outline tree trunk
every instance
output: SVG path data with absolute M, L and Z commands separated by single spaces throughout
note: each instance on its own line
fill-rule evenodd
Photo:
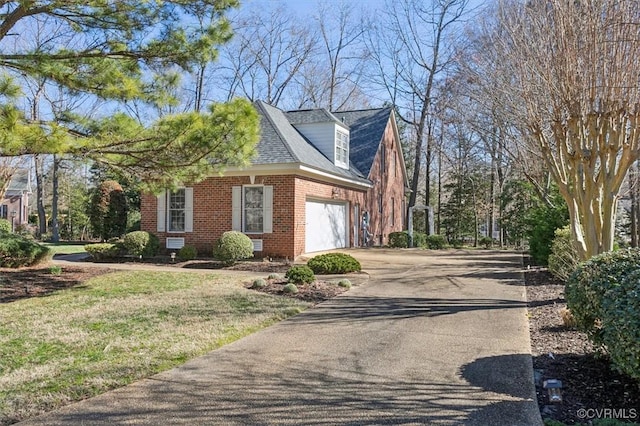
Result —
M 52 181 L 53 185 L 52 192 L 52 217 L 51 228 L 52 232 L 51 241 L 55 243 L 59 242 L 59 234 L 58 211 L 59 185 L 58 178 L 58 173 L 59 165 L 61 160 L 55 154 L 53 157 L 53 166 Z
M 47 222 L 46 213 L 44 205 L 44 178 L 43 174 L 44 164 L 44 160 L 41 154 L 35 154 L 35 161 L 36 191 L 36 199 L 38 219 L 38 235 L 41 237 L 47 233 Z
M 635 190 L 631 190 L 631 198 L 630 221 L 630 227 L 631 247 L 636 248 L 638 247 L 638 231 L 637 214 L 638 216 L 637 207 L 637 199 L 636 195 Z

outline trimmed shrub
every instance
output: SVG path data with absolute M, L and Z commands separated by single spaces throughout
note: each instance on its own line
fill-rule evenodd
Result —
M 615 286 L 606 294 L 602 301 L 602 334 L 603 342 L 606 346 L 612 362 L 620 372 L 640 380 L 640 269 L 636 269 L 622 278 L 619 285 Z
M 267 278 L 269 279 L 276 280 L 281 279 L 281 278 L 280 274 L 276 273 L 270 273 Z
M 604 344 L 603 333 L 605 326 L 602 322 L 604 317 L 603 310 L 603 300 L 608 293 L 615 294 L 615 288 L 620 286 L 623 281 L 633 272 L 640 269 L 640 249 L 628 249 L 606 253 L 596 256 L 585 262 L 581 263 L 570 277 L 566 284 L 565 295 L 568 307 L 572 312 L 577 324 L 578 328 L 586 332 L 590 339 L 599 346 Z
M 453 247 L 457 249 L 462 248 L 464 244 L 464 241 L 461 239 L 450 239 L 449 242 L 449 244 Z
M 439 250 L 443 249 L 447 247 L 447 244 L 444 236 L 442 235 L 432 234 L 434 235 L 430 235 L 426 236 L 426 242 L 429 249 L 438 250 Z
M 262 288 L 266 286 L 266 282 L 264 279 L 260 278 L 253 280 L 253 282 L 251 288 Z
M 494 243 L 494 239 L 486 236 L 482 236 L 479 240 L 478 243 L 486 249 L 487 249 L 491 248 Z
M 297 287 L 294 283 L 288 283 L 283 287 L 283 291 L 286 293 L 296 294 L 299 291 Z
M 226 231 L 217 242 L 213 252 L 213 256 L 218 259 L 229 265 L 233 264 L 238 260 L 245 259 L 253 257 L 253 244 L 248 236 L 238 231 Z
M 197 249 L 193 246 L 187 245 L 185 245 L 178 251 L 177 256 L 180 260 L 185 261 L 192 260 L 196 258 L 198 254 L 198 253 Z
M 558 278 L 566 282 L 578 265 L 579 259 L 577 251 L 575 247 L 569 226 L 566 226 L 555 231 L 555 236 L 551 248 L 551 253 L 548 258 L 548 268 L 551 273 Z
M 525 221 L 528 228 L 526 232 L 529 244 L 529 252 L 532 259 L 539 265 L 548 266 L 548 258 L 551 253 L 551 248 L 554 238 L 556 229 L 561 228 L 568 224 L 569 220 L 568 208 L 564 200 L 557 189 L 557 187 L 553 187 L 551 193 L 548 195 L 553 205 L 540 202 L 526 213 Z
M 49 260 L 53 254 L 48 247 L 38 244 L 32 240 L 16 234 L 8 234 L 4 234 L 0 240 L 0 267 L 5 267 L 14 268 L 34 265 L 41 262 Z
M 116 257 L 120 254 L 120 249 L 118 245 L 113 243 L 99 243 L 95 244 L 90 244 L 84 246 L 85 251 L 90 254 L 93 260 L 99 261 Z
M 284 277 L 291 283 L 300 284 L 311 283 L 315 281 L 315 277 L 314 273 L 312 269 L 305 265 L 295 265 L 288 269 Z
M 400 232 L 393 232 L 389 234 L 389 246 L 392 248 L 407 248 L 409 241 L 409 236 L 407 231 L 402 231 Z
M 154 256 L 158 253 L 160 245 L 158 237 L 146 231 L 134 231 L 125 235 L 122 242 L 123 246 L 128 254 L 136 256 L 143 256 L 147 257 Z
M 352 284 L 349 279 L 342 279 L 338 282 L 338 286 L 340 287 L 347 288 L 347 289 L 351 288 Z
M 0 234 L 5 233 L 10 233 L 12 232 L 12 228 L 11 223 L 9 220 L 2 218 L 0 218 Z
M 425 233 L 415 232 L 413 234 L 413 247 L 422 248 L 428 248 L 427 240 L 427 236 Z
M 307 262 L 307 266 L 316 274 L 343 274 L 361 270 L 361 264 L 353 256 L 343 253 L 328 253 L 322 255 L 316 256 L 312 258 Z

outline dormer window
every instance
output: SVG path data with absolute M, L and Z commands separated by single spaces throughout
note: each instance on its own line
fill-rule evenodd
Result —
M 345 168 L 349 168 L 349 135 L 341 130 L 336 130 L 335 147 L 335 165 Z

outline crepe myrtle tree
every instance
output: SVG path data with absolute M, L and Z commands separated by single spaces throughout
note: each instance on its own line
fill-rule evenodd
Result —
M 494 88 L 507 91 L 512 102 L 512 121 L 524 129 L 524 138 L 547 165 L 569 209 L 571 231 L 580 257 L 584 260 L 600 253 L 612 250 L 614 241 L 614 225 L 619 191 L 629 169 L 640 154 L 640 79 L 640 9 L 635 2 L 604 0 L 569 1 L 559 0 L 521 2 L 514 0 L 503 0 L 497 7 L 497 22 L 493 47 L 498 50 L 501 65 L 511 71 L 509 84 L 492 83 Z
M 155 121 L 138 119 L 125 113 L 121 106 L 128 102 L 143 102 L 158 109 L 178 102 L 171 94 L 179 83 L 179 76 L 193 67 L 214 59 L 217 46 L 228 41 L 232 34 L 224 13 L 238 5 L 238 0 L 154 1 L 121 0 L 116 2 L 67 0 L 63 1 L 0 1 L 0 157 L 40 154 L 52 154 L 78 156 L 103 164 L 144 180 L 150 188 L 171 187 L 188 180 L 195 181 L 211 173 L 212 168 L 243 164 L 250 158 L 258 138 L 258 116 L 247 100 L 238 100 L 212 105 L 206 110 L 159 116 Z M 104 114 L 91 114 L 81 108 L 58 110 L 54 108 L 47 118 L 27 116 L 21 109 L 23 101 L 20 79 L 44 80 L 51 87 L 71 95 L 91 96 L 98 100 L 107 101 Z M 43 24 L 55 31 L 55 36 L 34 48 L 23 42 L 30 29 Z M 193 17 L 211 16 L 206 26 Z

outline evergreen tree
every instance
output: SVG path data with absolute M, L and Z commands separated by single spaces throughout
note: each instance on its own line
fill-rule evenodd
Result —
M 162 116 L 153 122 L 145 122 L 121 112 L 125 103 L 142 102 L 159 108 L 177 103 L 171 94 L 179 83 L 179 74 L 216 57 L 217 46 L 231 38 L 230 26 L 224 15 L 229 8 L 238 6 L 237 0 L 157 1 L 145 2 L 126 0 L 115 2 L 69 0 L 62 2 L 50 0 L 35 2 L 3 2 L 0 8 L 0 78 L 0 156 L 16 156 L 26 154 L 73 154 L 118 169 L 122 173 L 138 177 L 151 187 L 175 186 L 184 181 L 201 179 L 216 168 L 247 163 L 258 140 L 258 117 L 248 101 L 238 100 L 210 106 L 207 111 Z M 34 119 L 21 111 L 22 99 L 17 77 L 42 81 L 70 95 L 81 94 L 110 102 L 103 116 L 88 117 L 82 109 L 58 111 L 51 117 Z M 33 49 L 26 43 L 16 43 L 12 36 L 29 34 L 29 29 L 42 26 L 57 29 L 57 36 Z M 195 24 L 194 16 L 212 16 L 207 25 Z

